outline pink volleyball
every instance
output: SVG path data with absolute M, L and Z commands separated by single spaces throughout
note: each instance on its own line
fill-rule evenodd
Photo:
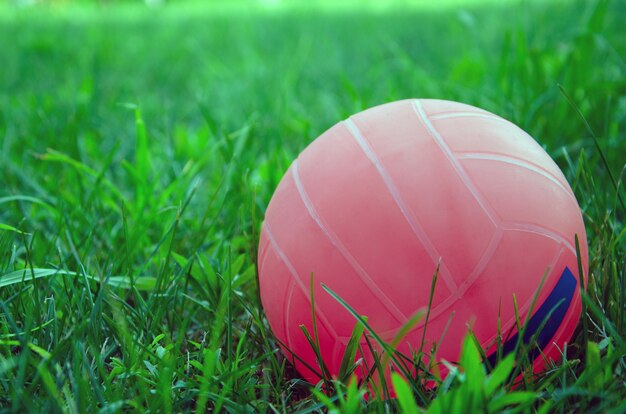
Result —
M 439 271 L 425 334 L 423 322 L 412 328 L 397 349 L 408 356 L 422 347 L 427 353 L 436 346 L 436 360 L 456 361 L 469 326 L 493 363 L 499 323 L 504 353 L 512 352 L 519 339 L 516 327 L 514 295 L 521 318 L 529 321 L 521 341 L 534 343 L 531 354 L 535 371 L 542 369 L 548 360 L 559 361 L 564 344 L 571 338 L 581 314 L 580 279 L 574 237 L 578 234 L 582 267 L 587 270 L 588 258 L 585 228 L 578 203 L 563 173 L 539 144 L 516 125 L 491 113 L 472 106 L 445 100 L 402 100 L 365 110 L 330 128 L 304 150 L 285 173 L 268 206 L 260 238 L 258 259 L 261 300 L 271 327 L 286 354 L 306 380 L 316 382 L 320 378 L 305 365 L 321 372 L 314 352 L 299 326 L 303 325 L 313 333 L 309 280 L 313 273 L 316 317 L 321 355 L 331 375 L 336 376 L 356 319 L 320 285 L 326 285 L 360 314 L 383 339 L 390 341 L 415 312 L 428 306 L 432 281 L 439 263 Z M 363 365 L 372 366 L 372 356 L 366 351 Z

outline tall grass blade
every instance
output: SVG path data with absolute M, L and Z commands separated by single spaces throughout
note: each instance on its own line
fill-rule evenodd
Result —
M 607 160 L 604 151 L 601 146 L 598 138 L 585 117 L 573 99 L 565 90 L 563 86 L 559 84 L 559 89 L 576 113 L 583 123 L 587 131 L 592 138 L 596 149 L 601 159 L 602 163 L 608 174 L 614 190 L 624 214 L 626 214 L 626 205 L 622 197 L 620 188 Z
M 339 379 L 344 382 L 347 381 L 356 368 L 355 361 L 356 356 L 365 327 L 365 326 L 357 321 L 355 325 L 343 355 L 340 366 L 339 373 Z M 367 321 L 367 316 L 362 318 Z
M 411 373 L 407 368 L 400 360 L 397 356 L 395 350 L 381 338 L 378 334 L 367 322 L 364 318 L 360 315 L 344 300 L 327 286 L 322 283 L 322 288 L 327 292 L 338 302 L 359 322 L 364 326 L 367 331 L 374 339 L 378 345 L 382 348 L 384 352 L 388 354 L 390 359 L 395 364 L 396 368 L 400 370 L 404 376 L 408 377 Z M 386 370 L 386 367 L 382 368 Z

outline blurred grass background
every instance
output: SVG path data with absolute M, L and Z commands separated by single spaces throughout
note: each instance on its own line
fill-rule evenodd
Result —
M 624 213 L 618 202 L 608 171 L 620 180 L 626 158 L 626 5 L 621 1 L 5 1 L 0 3 L 0 275 L 25 269 L 58 269 L 78 275 L 2 283 L 0 405 L 12 411 L 48 410 L 104 412 L 135 409 L 156 411 L 323 409 L 316 399 L 297 400 L 299 383 L 273 352 L 275 349 L 258 305 L 254 268 L 256 237 L 265 207 L 284 170 L 303 147 L 339 120 L 373 105 L 410 97 L 457 100 L 482 107 L 515 122 L 538 140 L 562 167 L 580 202 L 590 234 L 592 296 L 606 317 L 590 317 L 598 325 L 580 333 L 572 345 L 575 359 L 583 353 L 586 340 L 623 345 L 606 326 L 624 330 Z M 564 409 L 590 409 L 596 391 L 605 393 L 606 401 L 599 409 L 615 406 L 623 395 L 623 372 L 616 368 L 616 383 L 589 393 L 582 397 L 561 397 Z M 535 388 L 537 404 L 576 383 L 582 368 L 563 370 L 563 384 L 552 379 Z M 605 153 L 609 169 L 602 162 L 597 146 L 575 111 L 556 85 L 560 85 L 582 111 Z

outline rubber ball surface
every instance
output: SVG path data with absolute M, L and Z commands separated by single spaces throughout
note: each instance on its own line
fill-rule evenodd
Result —
M 278 186 L 267 209 L 260 240 L 258 257 L 261 298 L 271 328 L 283 346 L 283 350 L 306 380 L 317 382 L 320 370 L 316 357 L 300 326 L 313 332 L 310 296 L 310 278 L 313 273 L 316 317 L 322 358 L 331 375 L 336 375 L 347 343 L 357 320 L 321 287 L 326 285 L 363 316 L 380 336 L 389 342 L 413 313 L 428 306 L 434 273 L 439 268 L 423 346 L 427 356 L 436 345 L 436 360 L 456 361 L 469 325 L 492 362 L 499 320 L 506 352 L 518 339 L 515 325 L 514 294 L 523 319 L 529 312 L 534 295 L 539 293 L 524 340 L 535 338 L 539 347 L 532 356 L 537 371 L 545 365 L 541 354 L 558 361 L 560 348 L 572 335 L 581 313 L 577 259 L 574 246 L 575 234 L 579 237 L 583 269 L 587 269 L 587 242 L 580 209 L 569 184 L 557 165 L 535 140 L 511 122 L 473 106 L 443 100 L 405 100 L 370 108 L 335 125 L 310 144 L 293 162 Z M 422 346 L 424 321 L 411 330 L 398 347 L 407 357 Z M 361 377 L 374 361 L 364 340 L 363 365 L 355 374 Z

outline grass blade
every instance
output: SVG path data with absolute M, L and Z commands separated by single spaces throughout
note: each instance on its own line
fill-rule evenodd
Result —
M 596 135 L 585 117 L 573 99 L 565 90 L 563 86 L 559 84 L 558 86 L 560 91 L 572 107 L 585 126 L 585 128 L 590 135 L 601 159 L 602 163 L 608 174 L 614 190 L 623 212 L 626 214 L 626 205 L 622 197 L 619 185 L 610 167 L 603 150 Z
M 384 351 L 394 363 L 397 368 L 407 377 L 411 375 L 410 371 L 407 368 L 397 357 L 393 348 L 383 340 L 371 326 L 367 322 L 364 318 L 360 315 L 344 300 L 327 286 L 322 283 L 322 288 L 327 292 L 347 310 L 357 321 L 361 323 L 376 342 Z M 386 366 L 381 368 L 386 369 Z
M 67 276 L 78 277 L 82 275 L 91 281 L 108 284 L 109 286 L 127 289 L 134 287 L 139 290 L 152 290 L 155 286 L 156 278 L 148 276 L 134 278 L 134 282 L 129 276 L 112 276 L 107 279 L 103 280 L 96 276 L 58 269 L 34 268 L 14 271 L 0 276 L 0 288 L 37 279 L 58 276 Z
M 12 226 L 6 224 L 0 223 L 0 230 L 4 230 L 13 232 L 18 234 L 27 235 L 31 235 L 28 233 L 26 233 Z
M 365 326 L 357 321 L 355 325 L 341 361 L 339 373 L 339 380 L 346 382 L 356 367 L 355 365 L 355 360 L 362 336 L 364 332 Z M 367 321 L 367 316 L 362 318 Z
M 392 373 L 392 382 L 400 408 L 402 413 L 417 413 L 422 412 L 417 405 L 411 392 L 410 388 L 403 378 L 399 375 L 395 373 Z

